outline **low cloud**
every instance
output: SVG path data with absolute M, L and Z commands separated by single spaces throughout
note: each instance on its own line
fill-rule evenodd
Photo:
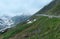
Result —
M 0 0 L 0 16 L 5 15 L 13 16 L 18 15 L 24 13 L 25 14 L 29 14 L 27 13 L 32 14 L 33 14 L 39 10 L 46 5 L 52 1 L 53 0 Z

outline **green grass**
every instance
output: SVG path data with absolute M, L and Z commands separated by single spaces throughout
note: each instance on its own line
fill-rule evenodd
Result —
M 53 1 L 49 4 L 44 7 L 35 14 L 35 15 L 38 14 L 44 14 L 55 15 L 60 15 L 60 0 L 55 0 Z
M 9 30 L 9 31 L 3 34 L 3 39 L 7 39 L 14 36 L 16 34 L 23 31 L 28 28 L 32 26 L 33 27 L 25 32 L 31 32 L 31 33 L 36 30 L 39 29 L 41 30 L 40 33 L 37 32 L 37 33 L 34 34 L 34 35 L 32 35 L 32 36 L 25 39 L 39 39 L 40 38 L 40 39 L 60 39 L 60 18 L 48 18 L 48 17 L 41 17 L 37 21 L 30 24 L 23 24 L 23 25 L 22 24 L 19 24 L 16 26 L 16 28 Z M 38 26 L 35 28 L 35 26 Z M 34 27 L 34 28 L 33 28 Z
M 60 18 L 51 18 L 53 19 L 49 19 L 45 21 L 45 19 L 43 23 L 41 20 L 39 25 L 36 26 L 42 31 L 39 33 L 35 33 L 37 34 L 33 35 L 27 39 L 40 39 L 38 38 L 43 39 L 60 39 Z M 35 30 L 37 29 L 36 27 Z M 46 17 L 46 19 L 47 19 L 47 18 Z M 43 20 L 43 19 L 42 18 L 42 20 Z M 33 29 L 33 31 L 34 31 L 34 30 Z M 31 30 L 31 32 L 32 32 L 32 31 Z
M 56 15 L 60 15 L 60 4 L 55 5 L 52 9 L 51 9 L 46 12 L 47 14 Z
M 30 24 L 18 24 L 18 25 L 17 24 L 16 27 L 9 30 L 9 31 L 3 34 L 3 39 L 7 39 L 14 36 L 14 35 L 26 29 L 27 28 L 31 27 L 33 25 L 39 22 L 39 21 L 38 22 L 34 22 Z M 39 18 L 42 19 L 42 17 Z M 38 20 L 39 20 L 39 19 Z
M 3 34 L 3 39 L 8 39 L 8 38 L 13 36 L 18 33 L 31 26 L 33 24 L 26 24 L 22 25 L 18 24 L 15 29 L 11 29 L 7 32 Z
M 35 25 L 33 24 L 37 22 L 34 22 L 30 24 L 25 24 L 27 23 L 23 24 L 24 23 L 16 25 L 16 27 L 11 29 L 7 32 L 3 34 L 3 39 L 7 39 L 14 36 L 16 34 L 21 32 L 27 28 L 31 27 L 31 25 Z

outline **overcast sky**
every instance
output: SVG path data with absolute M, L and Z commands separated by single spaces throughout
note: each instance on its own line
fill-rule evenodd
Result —
M 22 13 L 27 14 L 33 14 L 39 10 L 46 5 L 52 1 L 53 0 L 0 0 L 0 16 L 5 15 L 13 16 L 17 15 L 21 15 Z

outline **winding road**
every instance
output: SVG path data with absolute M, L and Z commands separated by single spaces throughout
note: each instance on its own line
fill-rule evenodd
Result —
M 50 18 L 56 17 L 54 18 L 60 18 L 60 16 L 52 15 L 41 14 L 37 14 L 34 16 L 46 16 Z

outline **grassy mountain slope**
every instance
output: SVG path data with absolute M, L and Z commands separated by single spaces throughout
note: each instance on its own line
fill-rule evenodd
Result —
M 27 25 L 29 24 L 24 25 L 24 27 L 19 27 L 18 30 L 16 29 L 13 30 L 15 31 L 16 34 L 16 31 L 15 30 L 17 30 L 18 32 L 19 29 L 20 32 L 14 36 L 10 38 L 9 39 L 18 39 L 16 38 L 21 39 L 60 39 L 60 18 L 51 18 L 51 19 L 47 17 L 39 17 L 39 18 L 36 22 L 32 22 L 34 23 Z M 14 33 L 11 33 L 10 34 L 10 30 L 9 33 L 5 33 L 4 35 L 4 39 L 8 39 L 8 37 L 12 36 Z M 27 28 L 27 26 L 28 26 L 28 27 Z M 12 32 L 12 29 L 11 31 Z M 21 30 L 22 30 L 23 31 L 21 31 Z
M 60 18 L 53 18 L 55 17 L 51 18 L 42 16 L 34 16 L 37 14 L 45 14 L 56 15 L 60 15 L 60 3 L 59 5 L 60 0 L 54 0 L 54 1 L 49 4 L 50 5 L 45 6 L 42 10 L 38 12 L 29 19 L 33 19 L 31 20 L 36 19 L 38 19 L 36 21 L 30 24 L 25 23 L 27 22 L 20 24 L 16 25 L 16 27 L 11 29 L 5 33 L 3 34 L 2 35 L 2 39 L 60 39 Z
M 60 0 L 53 0 L 53 2 L 52 2 L 46 6 L 38 12 L 35 14 L 39 13 L 37 14 L 45 14 L 56 15 L 60 15 Z

